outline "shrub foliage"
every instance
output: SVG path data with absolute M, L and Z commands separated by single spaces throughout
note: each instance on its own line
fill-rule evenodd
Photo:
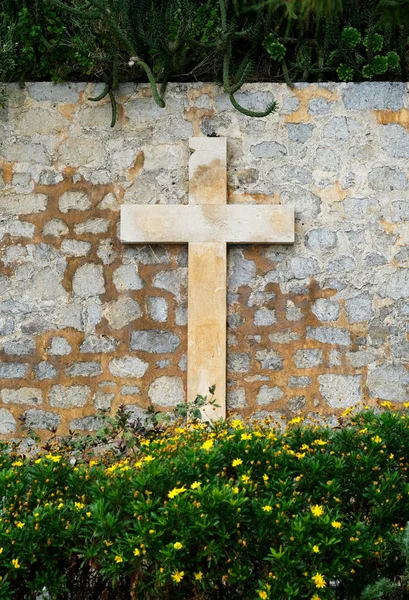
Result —
M 206 426 L 198 423 L 185 427 L 133 431 L 105 453 L 95 451 L 95 441 L 106 439 L 100 432 L 89 447 L 72 439 L 51 442 L 46 449 L 30 458 L 5 445 L 1 454 L 0 495 L 3 500 L 0 524 L 0 598 L 24 599 L 47 590 L 50 598 L 181 599 L 253 599 L 290 600 L 359 599 L 366 588 L 365 599 L 407 596 L 384 596 L 382 590 L 405 590 L 403 546 L 408 547 L 406 528 L 409 511 L 409 415 L 390 412 L 379 414 L 366 410 L 337 430 L 313 424 L 305 426 L 298 417 L 292 420 L 284 434 L 267 423 L 247 425 L 238 420 Z

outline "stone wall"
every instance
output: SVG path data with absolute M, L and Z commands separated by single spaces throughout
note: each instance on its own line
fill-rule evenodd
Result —
M 292 89 L 283 85 L 259 84 L 246 86 L 237 96 L 250 108 L 262 107 L 275 96 L 280 110 L 266 119 L 250 119 L 235 111 L 222 90 L 211 84 L 170 85 L 164 111 L 153 103 L 148 86 L 123 85 L 119 93 L 119 123 L 111 130 L 109 102 L 91 103 L 86 98 L 99 92 L 99 86 L 80 84 L 56 86 L 35 82 L 22 91 L 12 87 L 7 110 L 0 112 L 0 434 L 17 434 L 22 423 L 43 433 L 96 429 L 98 409 L 115 409 L 124 402 L 135 415 L 152 403 L 162 411 L 185 399 L 187 247 L 123 246 L 117 237 L 120 203 L 183 203 L 187 201 L 188 138 L 193 135 L 219 135 L 228 137 L 229 202 L 294 204 L 297 213 L 295 246 L 232 246 L 229 252 L 228 335 L 228 410 L 246 415 L 313 413 L 332 415 L 357 402 L 372 404 L 379 398 L 399 403 L 409 400 L 409 347 L 407 329 L 409 310 L 409 206 L 408 198 L 409 116 L 408 85 L 399 83 L 300 85 Z

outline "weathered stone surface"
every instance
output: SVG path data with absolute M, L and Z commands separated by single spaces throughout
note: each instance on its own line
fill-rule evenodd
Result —
M 21 378 L 25 377 L 28 369 L 28 365 L 23 363 L 7 362 L 2 362 L 0 365 L 0 379 L 8 379 Z
M 122 358 L 115 358 L 110 361 L 109 366 L 109 370 L 111 374 L 115 377 L 128 378 L 140 378 L 144 376 L 148 368 L 149 364 L 136 357 L 126 356 Z
M 62 219 L 53 219 L 46 222 L 43 229 L 43 236 L 51 236 L 58 237 L 62 235 L 66 235 L 69 231 L 68 227 Z
M 36 379 L 42 381 L 55 378 L 58 372 L 56 368 L 50 363 L 46 361 L 43 361 L 36 365 L 34 369 Z
M 36 346 L 34 338 L 26 336 L 23 336 L 17 339 L 4 342 L 4 352 L 9 355 L 16 356 L 23 356 L 34 355 L 36 348 Z
M 103 313 L 104 316 L 107 320 L 111 329 L 118 330 L 128 325 L 139 318 L 142 313 L 139 304 L 131 298 L 124 296 L 120 296 L 118 300 L 110 302 L 106 304 Z
M 227 367 L 228 371 L 237 372 L 248 372 L 250 365 L 250 359 L 247 353 L 236 353 L 228 352 L 227 357 Z
M 290 141 L 303 144 L 307 142 L 311 137 L 313 132 L 314 126 L 310 124 L 288 124 L 287 127 L 288 137 Z
M 112 402 L 115 397 L 115 393 L 110 393 L 99 391 L 97 391 L 93 399 L 94 405 L 97 410 L 102 410 L 106 411 L 110 410 Z
M 93 263 L 89 263 L 78 268 L 73 277 L 73 290 L 76 295 L 83 298 L 94 296 L 105 293 L 105 285 L 102 266 Z
M 228 409 L 236 409 L 243 408 L 247 406 L 245 388 L 236 388 L 238 389 L 227 390 L 227 405 Z
M 49 346 L 47 349 L 47 353 L 50 355 L 61 356 L 67 355 L 71 352 L 72 348 L 68 341 L 63 337 L 53 337 Z
M 372 316 L 373 312 L 372 305 L 372 299 L 368 293 L 364 293 L 349 299 L 345 303 L 345 307 L 348 317 L 349 323 L 355 323 L 369 320 Z
M 301 279 L 313 276 L 314 274 L 318 272 L 319 268 L 318 264 L 316 260 L 312 258 L 295 257 L 291 259 L 291 267 L 294 277 L 298 279 Z
M 70 377 L 79 377 L 77 376 L 86 377 L 93 377 L 102 374 L 102 368 L 100 363 L 96 361 L 85 361 L 79 362 L 73 364 L 65 370 L 66 375 Z
M 283 390 L 277 386 L 272 387 L 266 386 L 268 385 L 263 385 L 259 390 L 257 394 L 256 401 L 258 405 L 264 405 L 281 400 L 284 396 Z
M 180 340 L 178 336 L 172 332 L 161 330 L 140 330 L 131 332 L 130 350 L 143 351 L 153 353 L 171 353 L 176 351 L 180 344 Z
M 91 203 L 86 193 L 84 192 L 66 192 L 59 198 L 59 208 L 62 213 L 67 213 L 74 210 L 79 211 L 83 211 L 87 210 L 91 207 Z
M 347 355 L 351 363 L 354 368 L 359 368 L 370 364 L 376 360 L 376 356 L 373 352 L 365 350 L 359 350 L 352 352 L 348 352 Z
M 34 273 L 31 279 L 29 292 L 31 297 L 41 300 L 54 300 L 66 297 L 67 293 L 62 284 L 63 274 L 58 273 L 52 267 L 46 267 Z
M 43 194 L 23 194 L 2 193 L 0 196 L 0 214 L 5 215 L 26 215 L 43 212 L 47 207 L 47 196 Z
M 312 382 L 312 378 L 307 376 L 293 376 L 288 378 L 288 386 L 291 388 L 304 388 L 309 386 Z
M 407 298 L 409 295 L 409 269 L 401 269 L 383 276 L 379 286 L 378 292 L 381 297 L 386 298 L 391 298 L 396 300 L 402 298 Z
M 361 401 L 362 397 L 361 383 L 362 377 L 360 375 L 324 374 L 318 376 L 321 395 L 330 407 L 336 409 L 345 408 L 353 406 Z
M 350 335 L 348 331 L 344 329 L 332 327 L 319 327 L 315 328 L 311 327 L 307 327 L 307 338 L 318 341 L 322 343 L 329 344 L 335 344 L 340 345 L 349 346 L 350 342 Z
M 131 265 L 123 265 L 118 268 L 114 271 L 113 277 L 113 281 L 116 288 L 118 292 L 129 290 L 139 290 L 143 288 L 143 282 L 141 278 L 138 274 L 136 269 L 134 265 L 130 264 Z
M 80 353 L 109 353 L 114 351 L 118 344 L 118 341 L 113 338 L 106 335 L 88 335 L 83 342 L 80 347 Z
M 228 290 L 237 290 L 239 287 L 252 285 L 256 275 L 256 265 L 254 261 L 244 258 L 242 251 L 236 249 L 232 249 L 229 251 L 228 264 L 228 273 L 229 271 L 228 286 Z
M 409 400 L 409 371 L 404 365 L 398 364 L 383 364 L 378 366 L 369 367 L 367 382 L 367 386 L 371 397 L 383 400 L 398 402 L 404 402 Z
M 61 421 L 61 416 L 53 412 L 49 411 L 40 410 L 34 409 L 30 409 L 25 412 L 23 416 L 24 420 L 26 426 L 32 429 L 43 429 L 48 430 L 52 432 L 56 431 Z
M 267 307 L 263 307 L 255 311 L 254 321 L 254 325 L 258 327 L 266 326 L 270 326 L 277 321 L 275 314 L 275 310 L 266 308 Z
M 68 409 L 75 407 L 83 407 L 88 401 L 91 395 L 90 388 L 84 385 L 73 385 L 69 386 L 59 385 L 51 386 L 49 401 L 51 407 Z
M 184 267 L 167 271 L 161 271 L 154 277 L 153 284 L 154 287 L 166 290 L 175 296 L 179 300 L 184 297 L 187 289 L 187 268 Z
M 70 431 L 97 431 L 102 425 L 102 420 L 96 416 L 88 416 L 76 419 L 75 419 L 70 422 Z
M 397 124 L 384 125 L 380 130 L 381 140 L 381 147 L 388 155 L 394 158 L 409 158 L 409 136 L 405 128 Z
M 251 147 L 251 153 L 257 158 L 271 158 L 283 156 L 287 154 L 287 149 L 283 145 L 273 141 L 269 142 L 265 141 L 267 142 L 262 142 Z
M 94 218 L 78 224 L 74 226 L 74 232 L 79 235 L 88 234 L 94 234 L 107 233 L 110 223 L 108 220 L 101 218 Z
M 283 366 L 283 359 L 280 353 L 274 350 L 270 349 L 264 349 L 256 351 L 256 360 L 259 362 L 261 369 L 266 369 L 276 371 L 282 370 Z
M 353 257 L 345 255 L 342 255 L 333 260 L 328 263 L 328 271 L 331 275 L 331 273 L 343 273 L 355 270 L 356 266 L 356 263 Z
M 0 408 L 0 434 L 5 435 L 14 433 L 16 430 L 16 421 L 14 417 L 10 411 L 4 408 Z
M 185 397 L 182 380 L 178 377 L 163 376 L 156 379 L 150 386 L 148 392 L 148 396 L 153 404 L 164 407 L 173 407 L 184 402 Z
M 90 253 L 91 248 L 91 244 L 88 242 L 77 240 L 66 239 L 62 241 L 61 248 L 61 252 L 67 255 L 77 257 L 85 256 Z
M 312 311 L 319 320 L 323 322 L 332 322 L 337 320 L 339 316 L 340 312 L 340 308 L 338 303 L 327 299 L 319 299 L 314 302 L 312 307 Z
M 43 399 L 43 394 L 41 390 L 37 388 L 27 387 L 23 387 L 18 389 L 2 389 L 0 393 L 2 400 L 5 404 L 19 404 L 38 405 L 42 403 Z
M 126 385 L 128 386 L 122 386 L 121 391 L 121 396 L 139 396 L 141 392 L 140 388 L 137 386 L 130 386 Z
M 352 83 L 346 84 L 343 94 L 343 101 L 346 108 L 354 110 L 367 110 L 371 109 L 384 110 L 391 110 L 396 111 L 404 106 L 404 99 L 406 92 L 406 87 L 404 83 L 375 82 L 366 82 L 358 84 Z
M 337 236 L 335 232 L 324 229 L 313 229 L 306 234 L 305 239 L 306 246 L 311 250 L 316 251 L 320 251 L 332 249 L 336 247 L 337 243 Z
M 376 190 L 383 191 L 391 191 L 398 190 L 396 191 L 406 190 L 408 187 L 408 181 L 405 173 L 398 169 L 386 166 L 373 168 L 368 175 L 368 179 L 370 187 Z
M 168 318 L 168 304 L 165 298 L 160 297 L 156 296 L 152 296 L 147 298 L 147 307 L 150 318 L 154 321 L 159 322 L 165 323 Z M 176 315 L 176 321 L 180 320 Z M 181 324 L 179 321 L 177 324 Z

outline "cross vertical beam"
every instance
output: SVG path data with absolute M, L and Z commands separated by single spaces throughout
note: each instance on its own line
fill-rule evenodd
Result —
M 189 403 L 198 395 L 207 395 L 210 386 L 216 385 L 217 408 L 209 408 L 205 417 L 214 419 L 226 417 L 226 333 L 227 245 L 223 240 L 213 242 L 190 242 L 188 248 L 188 266 L 189 270 L 188 293 L 188 339 L 187 396 Z M 189 204 L 207 205 L 227 204 L 227 185 L 226 138 L 191 138 L 190 143 L 191 155 L 189 163 Z

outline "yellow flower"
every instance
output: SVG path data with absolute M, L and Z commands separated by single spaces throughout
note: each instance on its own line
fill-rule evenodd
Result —
M 332 521 L 331 526 L 332 524 L 332 527 L 336 529 L 340 529 L 342 526 L 342 524 L 340 522 L 336 521 Z
M 232 490 L 234 494 L 238 494 L 239 492 L 239 488 L 237 487 L 233 487 Z
M 171 576 L 171 577 L 176 583 L 180 583 L 184 576 L 184 571 L 180 571 L 176 570 Z
M 183 548 L 183 545 L 179 542 L 177 542 L 173 544 L 174 549 L 179 550 Z
M 323 515 L 324 514 L 324 510 L 322 506 L 315 504 L 317 505 L 315 505 L 311 507 L 311 511 L 315 517 L 319 517 Z
M 272 507 L 270 505 L 266 505 L 262 507 L 262 510 L 266 512 L 270 512 L 272 511 Z
M 326 586 L 326 582 L 324 578 L 321 574 L 317 573 L 311 578 L 313 580 L 315 584 L 318 589 L 327 587 Z
M 288 424 L 290 425 L 294 424 L 298 424 L 302 422 L 303 419 L 300 417 L 296 417 L 291 420 L 290 420 Z
M 235 429 L 243 429 L 244 427 L 242 421 L 238 419 L 236 419 L 232 421 L 231 426 Z
M 199 572 L 194 574 L 194 576 L 195 580 L 200 581 L 201 581 L 203 577 L 203 574 L 200 570 Z
M 85 505 L 83 503 L 79 502 L 76 502 L 74 503 L 76 510 L 80 510 L 84 508 Z
M 315 595 L 310 599 L 313 600 L 321 600 L 319 596 L 317 594 L 313 594 Z
M 250 433 L 244 433 L 242 434 L 241 435 L 241 440 L 251 440 L 252 438 L 252 434 Z
M 140 554 L 140 550 L 137 548 L 135 548 L 133 552 L 134 556 L 139 556 Z
M 213 448 L 214 444 L 214 440 L 212 439 L 208 439 L 203 443 L 201 447 L 202 449 L 210 451 Z
M 232 467 L 235 467 L 240 465 L 244 463 L 243 462 L 242 459 L 238 459 L 240 458 L 233 460 L 232 465 Z
M 19 563 L 18 559 L 12 559 L 12 565 L 13 565 L 15 569 L 18 569 L 22 566 Z
M 241 480 L 242 480 L 244 484 L 246 484 L 250 482 L 250 477 L 247 475 L 243 475 L 241 476 Z
M 57 505 L 57 509 L 60 510 L 63 508 L 64 504 L 61 502 Z
M 312 549 L 314 553 L 319 553 L 320 551 L 320 550 L 318 545 L 314 545 Z
M 262 600 L 266 600 L 268 597 L 267 593 L 264 591 L 262 590 L 258 592 L 259 596 Z
M 174 488 L 168 493 L 168 497 L 171 499 L 175 498 L 178 495 L 187 491 L 185 486 L 180 487 L 182 488 Z
M 0 554 L 4 553 L 3 552 L 3 547 L 1 547 L 0 550 Z
M 39 458 L 34 461 L 36 463 L 34 464 L 38 464 L 41 463 L 42 459 L 43 458 Z
M 117 555 L 116 555 L 114 559 L 116 563 L 121 563 L 123 562 L 123 558 Z
M 370 439 L 375 443 L 380 443 L 382 442 L 382 438 L 378 435 L 375 436 Z
M 269 479 L 269 476 L 266 474 L 263 475 L 263 479 L 266 483 Z
M 323 446 L 329 443 L 327 442 L 329 441 L 321 440 L 323 439 L 318 439 L 313 442 L 317 445 Z
M 190 487 L 191 487 L 192 490 L 196 489 L 201 486 L 201 483 L 196 481 L 192 483 Z
M 92 516 L 92 513 L 90 512 L 86 512 L 86 515 L 88 518 Z
M 89 462 L 89 466 L 92 467 L 98 464 L 98 461 L 94 460 L 92 460 Z
M 155 458 L 151 455 L 147 455 L 144 459 L 145 462 L 151 462 L 155 460 Z
M 12 466 L 15 467 L 22 466 L 23 464 L 23 462 L 21 461 L 16 461 L 12 463 Z
M 135 467 L 137 468 L 141 468 L 143 463 L 141 462 L 143 461 L 138 461 L 135 463 Z
M 15 523 L 18 528 L 22 529 L 22 528 L 26 525 L 22 522 L 19 521 Z
M 113 542 L 112 541 L 104 540 L 104 544 L 108 547 L 113 545 Z

